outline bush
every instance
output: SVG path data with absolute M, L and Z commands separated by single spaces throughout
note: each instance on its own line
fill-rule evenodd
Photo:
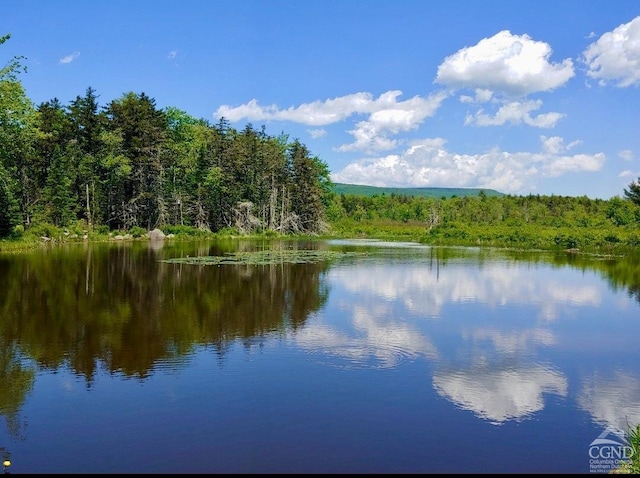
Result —
M 26 230 L 25 233 L 27 235 L 40 238 L 45 237 L 52 239 L 59 239 L 62 235 L 62 230 L 58 227 L 52 224 L 48 223 L 39 223 L 33 225 Z
M 15 225 L 10 235 L 10 239 L 19 239 L 23 237 L 25 230 L 23 225 Z
M 129 229 L 128 234 L 135 238 L 139 238 L 147 234 L 147 230 L 139 226 L 134 226 Z

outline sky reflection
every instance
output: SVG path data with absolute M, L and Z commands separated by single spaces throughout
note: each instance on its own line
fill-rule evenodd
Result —
M 295 337 L 296 345 L 316 356 L 335 359 L 344 367 L 397 367 L 408 361 L 424 361 L 432 371 L 431 380 L 437 393 L 461 409 L 470 411 L 483 420 L 496 425 L 530 418 L 545 409 L 545 398 L 553 394 L 563 400 L 577 400 L 579 408 L 590 414 L 597 423 L 621 430 L 627 422 L 640 422 L 640 382 L 633 372 L 612 364 L 603 351 L 607 344 L 600 340 L 602 317 L 613 317 L 638 330 L 638 321 L 628 320 L 638 310 L 637 303 L 611 291 L 596 273 L 523 262 L 490 261 L 480 264 L 453 260 L 444 265 L 415 261 L 388 260 L 382 263 L 364 261 L 357 266 L 331 269 L 327 277 L 331 291 L 329 303 L 320 318 L 309 322 Z M 588 376 L 576 378 L 576 364 L 568 353 L 575 348 L 575 335 L 586 344 L 597 343 L 599 351 L 591 354 L 587 345 L 582 351 L 586 356 L 578 368 L 594 370 Z M 612 345 L 607 353 L 616 355 L 618 346 Z M 580 334 L 571 332 L 574 326 L 579 326 Z M 626 341 L 621 335 L 614 342 Z

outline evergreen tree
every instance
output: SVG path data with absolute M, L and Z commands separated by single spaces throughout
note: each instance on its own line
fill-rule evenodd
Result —
M 156 227 L 167 212 L 163 209 L 165 204 L 163 192 L 165 179 L 162 161 L 169 126 L 165 113 L 156 108 L 155 101 L 144 93 L 137 95 L 131 92 L 110 103 L 105 112 L 110 121 L 109 126 L 111 130 L 121 135 L 123 153 L 129 160 L 132 168 L 130 177 L 125 190 L 126 197 L 121 206 L 118 214 L 120 223 L 126 228 L 140 226 L 149 229 Z
M 10 235 L 14 227 L 20 223 L 19 214 L 19 207 L 18 202 L 14 197 L 13 192 L 16 188 L 12 184 L 12 179 L 0 162 L 0 238 L 4 238 Z
M 100 154 L 104 147 L 102 138 L 106 125 L 106 115 L 100 111 L 96 91 L 88 86 L 83 97 L 79 96 L 70 103 L 68 115 L 76 142 L 78 146 L 78 154 L 74 155 L 75 161 L 74 167 L 77 171 L 76 179 L 73 186 L 79 202 L 77 206 L 77 215 L 87 220 L 90 226 L 102 215 L 101 209 L 104 198 L 104 192 L 101 187 L 101 183 L 104 179 L 103 171 L 100 166 L 101 162 Z
M 62 152 L 60 147 L 56 146 L 53 155 L 52 161 L 45 188 L 44 196 L 47 206 L 47 219 L 57 226 L 67 226 L 74 218 L 74 205 L 75 203 L 72 191 L 73 180 L 69 173 L 69 158 Z
M 640 206 L 640 176 L 638 180 L 629 184 L 628 189 L 626 187 L 624 190 L 624 194 L 627 199 L 631 201 L 636 205 Z

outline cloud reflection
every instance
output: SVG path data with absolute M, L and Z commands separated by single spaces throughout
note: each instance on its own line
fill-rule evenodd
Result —
M 580 407 L 592 415 L 593 419 L 604 427 L 614 429 L 622 433 L 627 432 L 627 426 L 640 423 L 640 378 L 624 372 L 618 371 L 611 376 L 603 377 L 597 374 L 590 378 L 585 380 L 577 400 Z
M 358 306 L 353 308 L 350 321 L 339 327 L 327 324 L 309 325 L 295 335 L 296 344 L 313 354 L 339 359 L 337 363 L 347 367 L 389 368 L 397 365 L 401 360 L 422 357 L 433 359 L 438 355 L 435 346 L 419 331 L 401 320 L 393 319 L 388 307 L 383 304 L 371 310 Z M 344 329 L 351 326 L 350 330 Z
M 558 280 L 541 270 L 533 274 L 529 268 L 502 263 L 484 265 L 478 270 L 465 265 L 458 267 L 454 265 L 439 269 L 428 264 L 418 265 L 399 264 L 374 265 L 353 269 L 336 269 L 331 272 L 333 278 L 345 289 L 352 292 L 373 294 L 387 300 L 399 300 L 412 314 L 428 317 L 438 317 L 444 305 L 449 303 L 476 302 L 492 307 L 514 304 L 529 304 L 539 306 L 539 317 L 545 320 L 554 320 L 564 313 L 564 308 L 575 307 L 598 306 L 602 300 L 601 293 L 594 284 Z
M 543 393 L 554 393 L 564 397 L 567 393 L 567 379 L 561 374 L 538 365 L 528 367 L 497 369 L 491 366 L 456 372 L 434 374 L 433 381 L 434 387 L 439 394 L 463 409 L 471 411 L 479 417 L 497 425 L 510 420 L 523 420 L 544 408 Z
M 534 348 L 538 346 L 551 346 L 555 344 L 556 340 L 553 334 L 550 330 L 535 328 L 508 332 L 492 329 L 477 329 L 467 333 L 463 333 L 463 338 L 470 338 L 475 342 L 485 341 L 489 340 L 497 352 L 501 355 L 514 355 Z

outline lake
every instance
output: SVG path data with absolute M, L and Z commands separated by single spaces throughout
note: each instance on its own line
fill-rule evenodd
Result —
M 0 255 L 0 455 L 12 464 L 5 470 L 14 474 L 29 473 L 569 473 L 605 472 L 629 456 L 623 433 L 640 420 L 640 256 L 600 257 L 559 252 L 529 252 L 474 248 L 432 247 L 411 243 L 358 240 L 225 241 L 181 242 L 169 241 L 66 245 L 30 252 Z

